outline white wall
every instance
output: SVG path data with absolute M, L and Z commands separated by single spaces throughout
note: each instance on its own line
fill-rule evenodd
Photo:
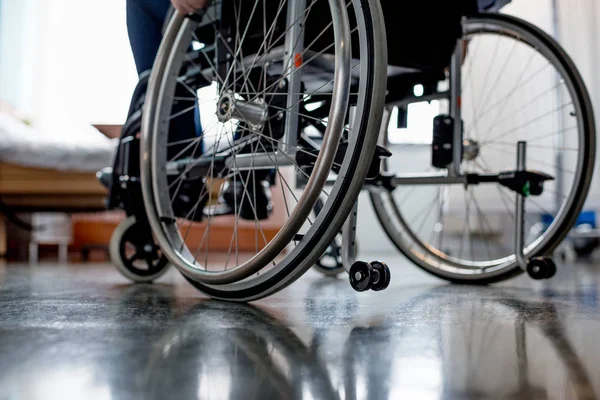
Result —
M 69 123 L 85 124 L 100 123 L 123 123 L 137 78 L 126 31 L 125 0 L 107 0 L 83 3 L 76 0 L 10 0 L 3 2 L 2 19 L 0 35 L 0 97 L 12 103 L 30 116 L 38 127 L 52 130 Z
M 600 66 L 600 57 L 598 56 L 600 48 L 600 30 L 597 25 L 600 18 L 600 5 L 597 0 L 555 0 L 557 5 L 558 25 L 557 37 L 559 41 L 576 64 L 589 90 L 594 108 L 597 122 L 600 117 L 600 80 L 599 76 Z M 600 186 L 598 182 L 600 175 L 600 166 L 597 159 L 593 182 L 587 204 L 587 208 L 600 209 Z
M 34 99 L 32 84 L 32 79 L 35 62 L 35 44 L 39 32 L 38 25 L 34 23 L 37 14 L 35 10 L 36 0 L 21 0 L 17 1 L 0 1 L 0 99 L 7 102 L 20 109 L 27 109 L 32 107 Z
M 43 9 L 46 26 L 42 37 L 41 62 L 38 72 L 40 102 L 39 121 L 42 126 L 54 126 L 69 120 L 73 120 L 84 123 L 124 123 L 131 94 L 135 86 L 137 79 L 126 30 L 125 2 L 121 0 L 106 0 L 99 2 L 86 2 L 84 6 L 77 0 L 39 0 L 40 5 Z
M 507 14 L 516 16 L 524 19 L 532 23 L 543 30 L 552 35 L 554 30 L 553 21 L 553 9 L 552 0 L 513 0 L 510 4 L 503 8 L 502 12 Z

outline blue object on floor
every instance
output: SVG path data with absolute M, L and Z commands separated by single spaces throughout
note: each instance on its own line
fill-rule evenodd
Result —
M 593 229 L 597 229 L 597 221 L 596 212 L 588 210 L 589 211 L 583 211 L 579 216 L 574 226 L 586 225 L 590 225 Z M 541 219 L 543 224 L 547 227 L 551 225 L 554 220 L 554 216 L 550 214 L 543 214 Z

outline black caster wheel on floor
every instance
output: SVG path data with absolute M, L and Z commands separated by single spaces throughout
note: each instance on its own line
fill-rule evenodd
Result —
M 168 261 L 160 249 L 154 242 L 153 238 L 136 221 L 135 216 L 130 216 L 120 224 L 114 232 L 112 236 L 109 248 L 109 252 L 111 260 L 121 274 L 130 280 L 136 283 L 149 283 L 159 278 L 166 273 L 170 265 Z
M 532 258 L 528 263 L 527 267 L 527 271 L 529 275 L 532 279 L 538 280 L 549 279 L 555 275 L 557 270 L 556 265 L 552 259 L 547 257 L 540 257 L 536 258 Z
M 373 281 L 372 290 L 375 291 L 381 291 L 387 289 L 390 283 L 391 277 L 390 269 L 385 263 L 377 261 L 372 261 L 371 265 L 375 272 Z
M 358 261 L 354 263 L 350 269 L 349 276 L 350 283 L 353 289 L 358 292 L 362 292 L 367 291 L 371 289 L 373 285 L 373 278 L 375 273 L 373 267 L 370 263 Z

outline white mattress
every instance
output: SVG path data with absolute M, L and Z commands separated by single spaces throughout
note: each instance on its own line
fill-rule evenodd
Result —
M 27 167 L 34 167 L 74 172 L 95 172 L 102 168 L 112 165 L 117 145 L 117 139 L 110 139 L 91 126 L 66 126 L 48 131 L 41 131 L 30 127 L 19 120 L 6 114 L 0 113 L 0 161 Z

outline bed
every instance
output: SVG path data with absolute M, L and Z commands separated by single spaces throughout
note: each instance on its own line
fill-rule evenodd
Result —
M 115 139 L 111 139 L 92 126 L 71 126 L 44 131 L 33 129 L 20 119 L 14 111 L 0 104 L 0 255 L 5 255 L 7 250 L 7 217 L 16 213 L 51 212 L 62 212 L 66 213 L 100 211 L 105 209 L 106 189 L 99 184 L 95 176 L 96 171 L 111 164 L 116 147 Z

